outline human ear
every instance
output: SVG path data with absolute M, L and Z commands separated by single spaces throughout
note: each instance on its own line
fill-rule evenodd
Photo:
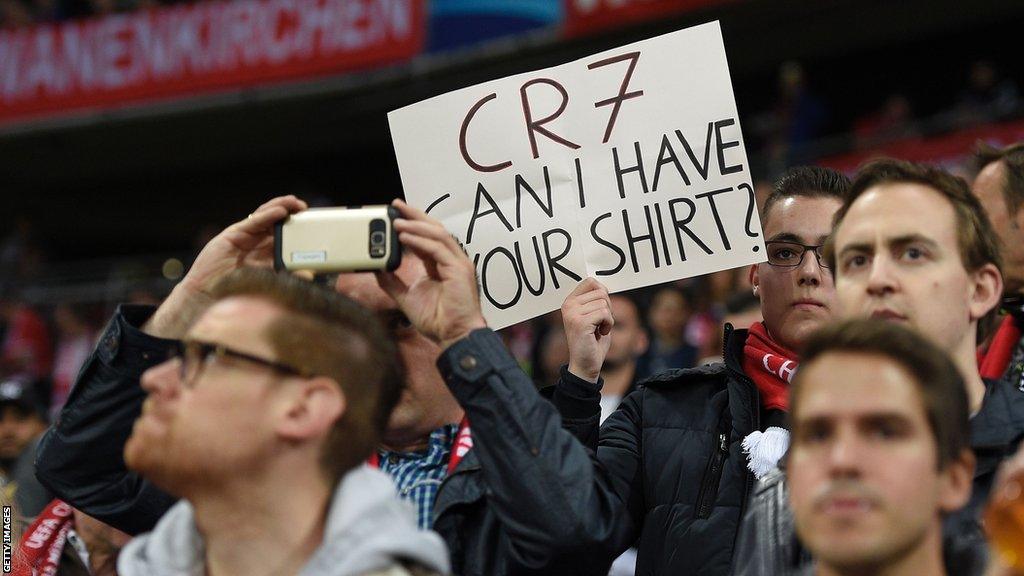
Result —
M 346 400 L 344 394 L 334 379 L 324 376 L 317 376 L 308 379 L 288 392 L 281 401 L 282 405 L 275 428 L 278 435 L 288 440 L 301 440 L 326 435 L 346 410 Z
M 944 469 L 940 471 L 940 481 L 939 504 L 940 510 L 944 513 L 951 513 L 963 507 L 970 499 L 976 461 L 973 452 L 965 447 L 958 456 L 945 464 Z
M 969 308 L 972 321 L 979 320 L 999 304 L 1002 297 L 1003 285 L 1002 277 L 997 267 L 989 262 L 971 274 L 971 281 L 969 297 Z

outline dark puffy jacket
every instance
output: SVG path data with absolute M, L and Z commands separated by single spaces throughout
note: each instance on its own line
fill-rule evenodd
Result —
M 637 575 L 729 575 L 735 539 L 753 481 L 740 444 L 747 435 L 760 428 L 760 410 L 757 389 L 740 367 L 746 331 L 726 327 L 724 362 L 698 368 L 668 371 L 643 382 L 601 426 L 596 452 L 596 465 L 611 476 L 612 500 L 625 508 L 616 530 L 579 552 L 579 558 L 598 558 L 606 567 L 616 556 L 635 542 L 638 548 Z M 593 446 L 597 437 L 598 388 L 581 380 L 563 377 L 553 398 L 569 427 L 576 427 L 575 435 Z
M 451 552 L 453 569 L 458 575 L 495 576 L 518 574 L 597 574 L 590 559 L 579 559 L 574 551 L 593 543 L 591 534 L 608 534 L 615 521 L 604 478 L 597 475 L 585 448 L 562 427 L 562 419 L 553 406 L 538 395 L 532 383 L 492 330 L 479 330 L 447 349 L 437 364 L 470 419 L 474 446 L 439 488 L 434 510 L 434 529 L 444 538 Z M 59 420 L 42 439 L 37 459 L 37 477 L 61 498 L 90 515 L 131 534 L 148 531 L 176 500 L 126 468 L 121 453 L 146 395 L 138 384 L 142 372 L 165 359 L 171 342 L 146 335 L 139 329 L 152 313 L 152 307 L 122 306 L 106 329 L 92 357 L 86 362 Z
M 1002 460 L 1014 454 L 1024 435 L 1024 392 L 1007 381 L 986 381 L 986 391 L 981 409 L 970 421 L 971 445 L 977 461 L 970 500 L 966 506 L 945 518 L 943 524 L 943 548 L 946 562 L 951 574 L 966 575 L 983 575 L 987 561 L 987 546 L 979 519 L 993 484 L 998 467 Z M 788 507 L 785 474 L 778 469 L 758 482 L 741 530 L 735 565 L 735 576 L 782 576 L 799 573 L 811 560 L 796 538 L 792 514 Z

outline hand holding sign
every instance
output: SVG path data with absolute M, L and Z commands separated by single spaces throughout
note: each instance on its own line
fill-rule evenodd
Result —
M 438 343 L 443 349 L 475 329 L 486 326 L 481 310 L 473 264 L 441 223 L 400 200 L 395 200 L 393 204 L 403 216 L 394 222 L 402 246 L 416 256 L 412 258 L 407 254 L 399 268 L 393 272 L 377 272 L 378 283 L 399 305 L 402 311 L 419 332 Z
M 569 372 L 578 377 L 593 383 L 598 381 L 600 372 L 611 343 L 611 331 L 614 321 L 611 311 L 611 302 L 606 288 L 594 278 L 586 278 L 570 294 L 562 305 L 561 310 L 565 334 L 569 345 Z

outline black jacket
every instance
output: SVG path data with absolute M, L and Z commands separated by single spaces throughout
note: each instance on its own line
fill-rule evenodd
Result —
M 951 574 L 978 575 L 983 574 L 987 560 L 987 546 L 979 519 L 993 484 L 998 467 L 1002 460 L 1014 454 L 1024 435 L 1024 392 L 1007 381 L 986 381 L 986 393 L 980 410 L 970 421 L 971 445 L 977 461 L 970 500 L 966 506 L 945 518 L 943 524 L 943 546 L 947 566 L 951 567 Z M 746 517 L 742 525 L 735 566 L 735 576 L 781 576 L 799 573 L 800 569 L 810 563 L 810 558 L 795 536 L 792 514 L 788 507 L 785 474 L 776 470 L 758 482 Z
M 612 525 L 609 501 L 583 446 L 562 428 L 562 419 L 553 406 L 542 398 L 494 332 L 481 329 L 447 349 L 437 364 L 470 419 L 474 446 L 439 488 L 434 510 L 434 528 L 448 543 L 456 575 L 497 576 L 508 574 L 595 574 L 588 560 L 579 561 L 574 550 L 592 543 L 591 533 L 606 534 Z M 90 515 L 131 534 L 148 531 L 176 500 L 125 468 L 121 452 L 146 395 L 138 384 L 142 372 L 165 359 L 171 343 L 145 334 L 139 329 L 153 311 L 152 307 L 122 306 L 106 329 L 96 349 L 84 367 L 58 421 L 42 439 L 37 460 L 37 474 L 41 482 L 66 501 Z
M 727 327 L 724 350 L 725 363 L 665 372 L 643 382 L 602 425 L 597 442 L 598 387 L 577 379 L 563 377 L 553 399 L 570 427 L 576 427 L 575 434 L 596 449 L 595 468 L 608 474 L 611 503 L 622 508 L 615 529 L 579 551 L 579 558 L 599 559 L 605 566 L 635 541 L 638 548 L 637 575 L 729 575 L 734 542 L 753 480 L 740 444 L 747 435 L 761 427 L 760 406 L 755 384 L 742 372 L 741 359 L 747 331 Z

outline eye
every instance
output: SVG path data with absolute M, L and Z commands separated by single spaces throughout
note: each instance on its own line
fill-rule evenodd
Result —
M 893 422 L 883 422 L 874 423 L 869 429 L 868 433 L 870 437 L 880 440 L 894 440 L 904 435 L 904 428 L 898 424 Z
M 403 314 L 399 313 L 391 317 L 388 323 L 389 325 L 389 329 L 395 334 L 400 336 L 408 334 L 413 330 L 413 326 L 410 320 Z
M 801 431 L 798 438 L 801 443 L 808 444 L 818 444 L 827 440 L 831 434 L 828 426 L 815 424 L 807 424 L 801 428 Z
M 862 268 L 868 264 L 868 257 L 863 254 L 854 254 L 846 257 L 843 262 L 843 270 L 853 270 Z
M 906 260 L 912 261 L 916 261 L 924 259 L 927 255 L 926 251 L 919 247 L 915 246 L 910 246 L 903 250 L 902 257 Z

